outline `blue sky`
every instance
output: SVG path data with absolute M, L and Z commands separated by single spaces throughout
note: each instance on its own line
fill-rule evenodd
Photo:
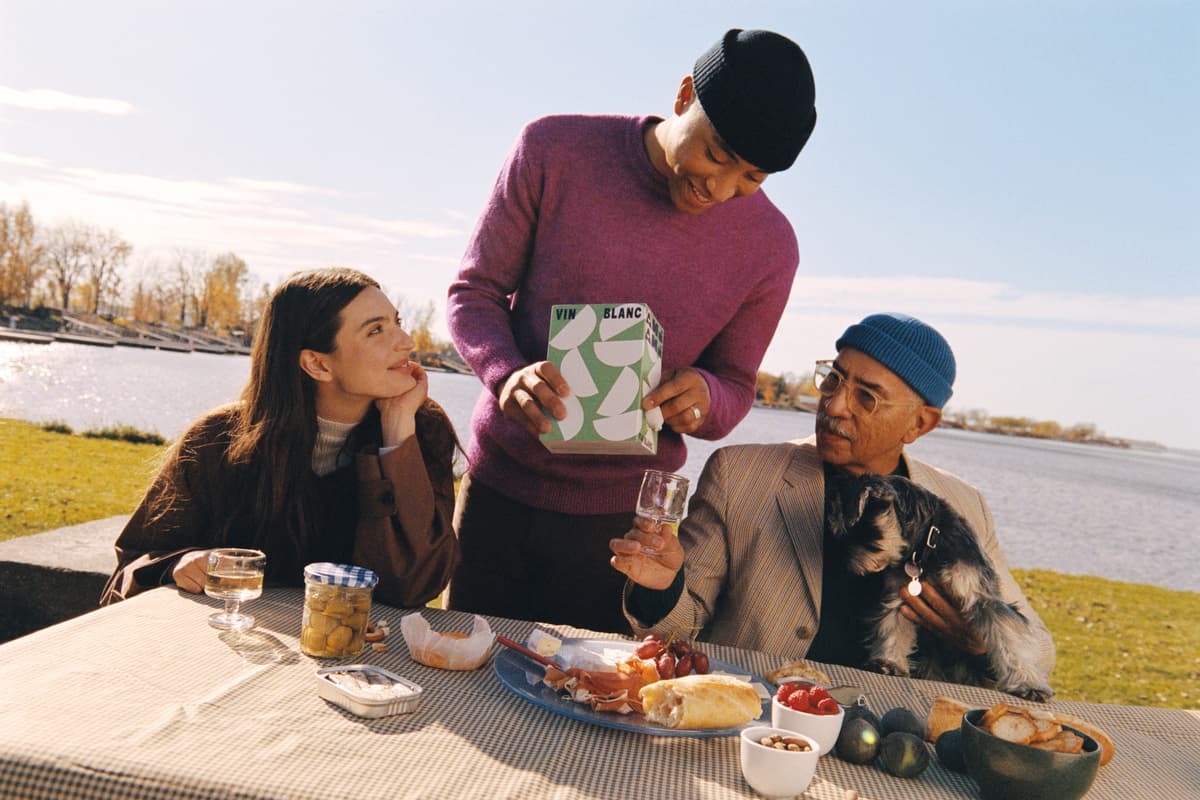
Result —
M 795 168 L 768 180 L 764 189 L 794 223 L 802 250 L 800 272 L 764 369 L 808 371 L 846 325 L 873 311 L 892 309 L 917 315 L 943 329 L 959 356 L 959 381 L 949 407 L 1097 425 L 1110 434 L 1200 449 L 1195 407 L 1200 385 L 1200 4 L 1185 2 L 887 2 L 491 3 L 61 2 L 6 0 L 0 11 L 0 202 L 26 202 L 44 224 L 74 218 L 115 228 L 137 247 L 134 263 L 148 267 L 179 247 L 238 252 L 260 279 L 273 283 L 295 268 L 339 263 L 361 267 L 416 304 L 433 298 L 441 314 L 445 290 L 501 162 L 523 122 L 548 113 L 668 113 L 679 81 L 697 56 L 728 27 L 771 27 L 799 41 L 814 64 L 820 119 Z

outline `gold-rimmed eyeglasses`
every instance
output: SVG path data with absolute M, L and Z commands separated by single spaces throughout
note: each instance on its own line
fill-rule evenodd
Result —
M 914 407 L 922 405 L 919 401 L 891 401 L 881 398 L 875 391 L 852 380 L 836 366 L 833 360 L 818 360 L 815 365 L 813 381 L 820 394 L 828 399 L 834 397 L 843 385 L 848 386 L 847 402 L 853 412 L 866 416 L 873 414 L 879 406 L 905 406 Z

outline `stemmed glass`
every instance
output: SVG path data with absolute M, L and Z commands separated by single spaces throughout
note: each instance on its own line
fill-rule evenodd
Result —
M 636 514 L 640 517 L 652 520 L 669 528 L 672 535 L 678 535 L 678 526 L 684 515 L 689 483 L 687 478 L 679 475 L 655 470 L 647 470 L 644 475 L 638 498 Z M 643 548 L 645 552 L 656 556 L 657 552 L 650 548 Z
M 209 551 L 205 589 L 205 595 L 225 601 L 225 610 L 209 616 L 208 621 L 211 626 L 222 630 L 241 631 L 251 628 L 255 623 L 254 617 L 240 612 L 240 603 L 259 597 L 262 591 L 266 554 L 259 550 L 236 548 L 220 548 Z

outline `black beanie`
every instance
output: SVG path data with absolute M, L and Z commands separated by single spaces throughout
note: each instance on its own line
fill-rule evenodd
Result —
M 802 49 L 789 39 L 772 31 L 731 29 L 695 62 L 693 80 L 701 106 L 718 133 L 739 157 L 767 172 L 779 172 L 791 166 L 811 134 L 816 122 L 814 81 L 809 63 Z

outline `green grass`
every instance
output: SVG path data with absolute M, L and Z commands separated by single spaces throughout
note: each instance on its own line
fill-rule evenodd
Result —
M 1039 570 L 1013 571 L 1024 592 L 1053 634 L 1057 647 L 1057 663 L 1051 681 L 1059 699 L 1089 702 L 1200 709 L 1200 593 L 1174 591 L 1146 585 L 1118 582 L 1087 576 L 1074 576 Z
M 107 439 L 138 444 L 164 445 L 166 441 L 161 435 L 154 433 L 147 433 L 128 426 L 115 426 L 84 431 L 81 435 L 90 438 Z
M 1050 682 L 1061 700 L 1182 708 L 1200 708 L 1200 593 L 1173 591 L 1150 586 L 1037 570 L 1015 572 L 1018 582 L 1054 635 L 1058 651 L 1057 666 Z M 49 432 L 29 423 L 0 418 L 0 540 L 133 511 L 155 470 L 163 447 Z
M 131 512 L 145 490 L 157 467 L 163 446 L 85 437 L 44 430 L 39 425 L 8 419 L 0 419 L 0 532 L 0 541 L 55 528 Z

